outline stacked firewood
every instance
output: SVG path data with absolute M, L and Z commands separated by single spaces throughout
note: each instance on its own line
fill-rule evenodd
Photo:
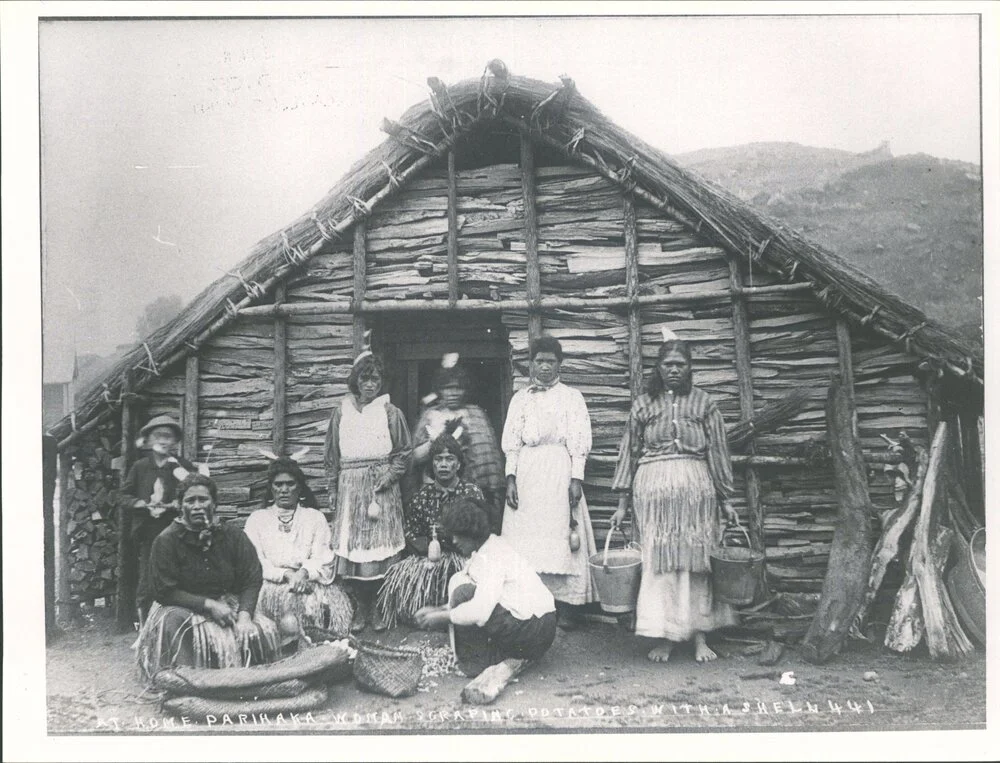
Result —
M 113 428 L 107 427 L 96 430 L 95 434 L 78 442 L 77 447 L 67 450 L 61 457 L 71 459 L 65 484 L 65 492 L 60 498 L 63 533 L 62 538 L 63 570 L 68 580 L 67 591 L 72 602 L 88 602 L 114 593 L 116 583 L 118 534 L 114 509 L 118 500 L 117 477 L 112 467 L 114 458 L 120 446 L 119 442 L 112 442 Z
M 961 531 L 961 525 L 955 522 L 955 512 L 944 512 L 948 479 L 946 460 L 949 432 L 947 422 L 941 422 L 937 428 L 929 454 L 921 447 L 914 448 L 916 470 L 906 499 L 883 523 L 883 531 L 874 551 L 866 593 L 851 632 L 859 637 L 869 608 L 881 585 L 888 565 L 895 559 L 905 560 L 905 577 L 898 591 L 885 636 L 885 645 L 897 652 L 910 652 L 924 640 L 933 659 L 956 660 L 968 655 L 975 649 L 961 627 L 944 581 L 943 575 L 956 530 Z M 912 531 L 908 552 L 903 551 L 902 538 Z

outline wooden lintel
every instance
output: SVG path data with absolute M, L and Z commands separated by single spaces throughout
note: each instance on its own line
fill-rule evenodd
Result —
M 182 450 L 184 457 L 191 461 L 197 459 L 198 433 L 199 383 L 199 358 L 197 354 L 190 354 L 186 360 L 185 391 L 183 403 L 183 446 Z
M 359 308 L 364 303 L 366 288 L 366 225 L 365 219 L 359 219 L 355 225 L 353 243 L 353 287 L 351 305 L 353 316 L 353 350 L 355 355 L 361 352 L 364 346 L 365 321 Z
M 639 282 L 638 261 L 638 241 L 634 203 L 633 197 L 626 192 L 623 196 L 625 254 L 626 297 L 632 300 L 638 293 Z M 641 308 L 636 304 L 630 304 L 628 312 L 629 387 L 633 403 L 641 393 L 643 386 L 643 368 L 641 340 Z
M 459 294 L 458 261 L 458 231 L 457 208 L 457 178 L 455 152 L 453 148 L 448 153 L 448 225 L 447 252 L 448 284 L 448 301 L 452 306 L 457 302 Z
M 523 229 L 525 244 L 526 268 L 526 284 L 527 300 L 531 309 L 528 318 L 529 338 L 536 338 L 541 334 L 542 328 L 541 316 L 538 310 L 541 294 L 540 271 L 538 256 L 538 232 L 536 206 L 536 192 L 534 148 L 527 131 L 520 131 L 520 149 L 522 192 L 524 205 L 524 224 Z
M 640 306 L 669 305 L 689 305 L 730 299 L 732 293 L 729 289 L 702 292 L 637 295 L 634 299 L 623 296 L 586 298 L 582 297 L 540 297 L 535 303 L 525 299 L 461 299 L 453 306 L 445 299 L 399 299 L 365 300 L 356 308 L 351 300 L 340 298 L 319 302 L 298 302 L 281 305 L 262 305 L 239 309 L 239 316 L 249 318 L 269 317 L 275 315 L 340 315 L 356 313 L 465 311 L 498 313 L 518 311 L 578 308 L 623 308 L 634 304 Z M 792 291 L 801 291 L 805 284 L 780 284 L 775 286 L 745 289 L 741 295 L 744 299 Z M 787 286 L 796 286 L 791 291 Z
M 274 320 L 274 350 L 273 381 L 274 391 L 272 441 L 274 453 L 280 456 L 284 455 L 286 432 L 287 395 L 286 390 L 287 336 L 287 321 L 283 316 L 277 315 Z M 277 286 L 275 296 L 275 304 L 282 304 L 286 297 L 286 284 L 283 282 Z

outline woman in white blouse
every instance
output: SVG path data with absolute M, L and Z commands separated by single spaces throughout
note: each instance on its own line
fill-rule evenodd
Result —
M 296 616 L 301 627 L 318 627 L 343 636 L 347 635 L 353 612 L 351 602 L 345 590 L 334 581 L 334 553 L 331 547 L 331 531 L 324 515 L 315 508 L 315 499 L 298 464 L 290 458 L 281 458 L 271 462 L 267 476 L 267 507 L 253 512 L 247 520 L 244 530 L 256 549 L 262 567 L 264 581 L 258 599 L 258 610 L 277 621 L 289 614 Z
M 577 607 L 597 600 L 588 568 L 588 559 L 596 550 L 589 514 L 582 488 L 586 461 L 592 442 L 590 418 L 581 392 L 560 383 L 559 372 L 564 353 L 558 339 L 545 335 L 532 341 L 529 347 L 531 384 L 513 396 L 507 413 L 501 445 L 506 458 L 506 503 L 501 536 L 519 552 L 539 575 L 554 597 L 560 612 L 560 626 L 566 628 L 582 623 Z

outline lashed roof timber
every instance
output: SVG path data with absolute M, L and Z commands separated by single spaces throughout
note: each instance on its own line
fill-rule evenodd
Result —
M 236 269 L 239 277 L 224 276 L 208 286 L 174 319 L 121 358 L 108 373 L 80 396 L 73 423 L 68 415 L 49 431 L 65 443 L 111 414 L 121 399 L 126 374 L 130 375 L 129 391 L 137 392 L 224 327 L 244 308 L 264 301 L 268 292 L 298 266 L 339 238 L 409 180 L 443 156 L 459 139 L 500 121 L 528 131 L 533 139 L 592 169 L 661 210 L 672 215 L 732 253 L 749 259 L 754 267 L 781 274 L 790 281 L 806 281 L 825 306 L 857 325 L 866 326 L 956 377 L 982 384 L 984 350 L 936 323 L 837 256 L 669 159 L 666 155 L 612 122 L 577 92 L 573 81 L 564 77 L 560 86 L 508 74 L 502 62 L 491 61 L 481 77 L 446 87 L 432 76 L 430 99 L 410 108 L 397 122 L 385 121 L 382 128 L 391 136 L 356 163 L 315 207 L 285 228 L 260 241 Z

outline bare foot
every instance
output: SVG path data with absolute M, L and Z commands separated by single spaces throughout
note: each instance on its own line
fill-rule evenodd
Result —
M 717 659 L 717 654 L 711 649 L 707 645 L 704 633 L 698 632 L 695 636 L 695 659 L 699 662 L 708 662 Z
M 669 658 L 674 645 L 671 642 L 667 641 L 652 649 L 647 655 L 648 659 L 654 662 L 667 662 Z

